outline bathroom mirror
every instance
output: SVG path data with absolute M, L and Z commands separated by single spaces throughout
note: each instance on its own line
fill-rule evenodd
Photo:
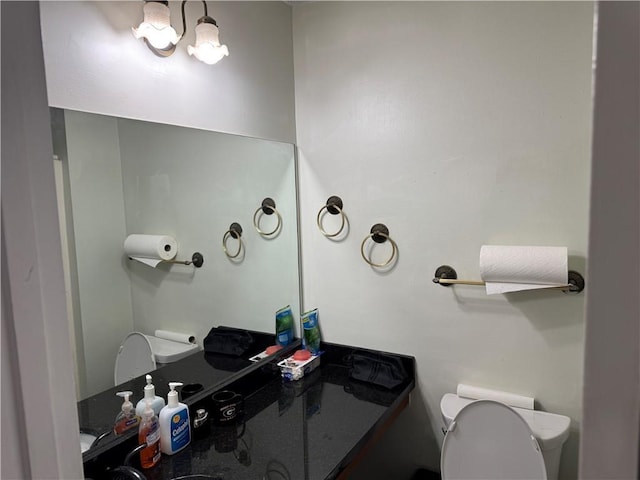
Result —
M 296 189 L 296 165 L 294 145 L 196 129 L 52 108 L 51 112 L 55 163 L 71 341 L 75 347 L 78 401 L 114 387 L 114 363 L 123 339 L 132 331 L 152 336 L 157 329 L 192 335 L 199 346 L 211 328 L 222 325 L 274 334 L 276 310 L 289 304 L 296 315 L 300 310 Z M 124 241 L 129 234 L 170 235 L 178 244 L 176 260 L 190 260 L 196 251 L 205 258 L 202 267 L 161 262 L 155 268 L 128 258 L 124 251 Z M 259 234 L 253 224 L 256 217 L 263 232 L 277 228 L 278 216 L 257 212 L 265 198 L 273 199 L 282 222 L 275 235 L 267 237 Z M 240 242 L 228 233 L 233 222 L 242 226 L 241 253 L 233 259 Z M 133 393 L 135 403 L 141 398 L 142 391 Z M 224 238 L 228 252 L 223 249 Z

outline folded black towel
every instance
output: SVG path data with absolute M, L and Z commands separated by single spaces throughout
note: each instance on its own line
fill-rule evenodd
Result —
M 225 327 L 213 327 L 205 338 L 203 343 L 205 352 L 230 355 L 235 356 L 241 356 L 249 349 L 254 342 L 252 335 L 248 332 L 243 330 Z
M 356 380 L 374 384 L 391 390 L 409 379 L 408 374 L 400 358 L 385 354 L 367 351 L 363 350 L 359 350 L 349 355 L 348 362 L 351 366 L 349 374 L 350 378 Z

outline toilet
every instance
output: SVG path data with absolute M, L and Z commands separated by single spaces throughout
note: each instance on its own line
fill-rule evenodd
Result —
M 115 360 L 114 377 L 115 386 L 150 372 L 166 364 L 174 362 L 186 357 L 198 351 L 198 344 L 178 342 L 136 332 L 131 332 L 126 336 L 121 345 Z
M 557 480 L 562 447 L 569 435 L 570 417 L 545 412 L 510 406 L 495 400 L 466 398 L 448 392 L 443 397 L 440 404 L 442 416 L 447 430 L 442 448 L 441 463 L 442 479 L 486 479 L 497 480 L 538 479 Z

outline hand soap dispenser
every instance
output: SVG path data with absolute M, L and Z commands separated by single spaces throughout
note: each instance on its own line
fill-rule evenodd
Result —
M 191 437 L 189 413 L 188 408 L 185 404 L 178 401 L 178 393 L 174 388 L 178 386 L 182 386 L 182 383 L 176 382 L 169 382 L 170 391 L 167 398 L 167 405 L 161 410 L 159 419 L 160 425 L 160 434 L 161 450 L 163 454 L 171 455 L 176 453 L 186 447 L 190 443 Z
M 147 384 L 144 388 L 144 397 L 137 403 L 136 408 L 136 414 L 142 418 L 145 408 L 148 400 L 155 415 L 159 415 L 161 410 L 165 406 L 165 402 L 163 398 L 155 394 L 155 388 L 152 383 L 152 379 L 151 375 L 147 374 L 146 379 Z
M 140 465 L 145 469 L 154 467 L 159 462 L 161 457 L 160 448 L 160 436 L 159 421 L 151 406 L 151 402 L 147 401 L 143 412 L 139 430 L 138 439 L 139 444 L 147 444 L 140 452 Z
M 133 405 L 129 400 L 130 395 L 132 395 L 132 391 L 122 391 L 115 394 L 125 399 L 122 405 L 121 410 L 116 417 L 114 425 L 114 434 L 119 435 L 130 429 L 138 426 L 139 422 L 139 418 L 136 414 Z

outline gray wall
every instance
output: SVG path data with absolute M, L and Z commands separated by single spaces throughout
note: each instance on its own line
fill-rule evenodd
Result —
M 600 2 L 598 7 L 597 60 L 595 87 L 593 152 L 591 198 L 590 251 L 588 268 L 590 273 L 585 351 L 584 410 L 580 478 L 632 479 L 640 475 L 640 302 L 640 181 L 640 4 L 636 2 Z
M 2 328 L 3 337 L 2 380 L 3 405 L 2 428 L 2 478 L 81 478 L 82 473 L 72 360 L 67 319 L 53 168 L 50 119 L 47 103 L 41 41 L 39 33 L 39 4 L 32 2 L 1 2 L 2 68 Z M 7 419 L 4 403 L 11 402 L 12 398 L 21 402 L 9 404 L 14 413 Z M 6 445 L 6 433 L 11 434 L 13 445 Z M 11 350 L 5 353 L 5 332 Z M 14 448 L 22 449 L 18 457 Z M 5 366 L 7 355 L 11 358 Z

